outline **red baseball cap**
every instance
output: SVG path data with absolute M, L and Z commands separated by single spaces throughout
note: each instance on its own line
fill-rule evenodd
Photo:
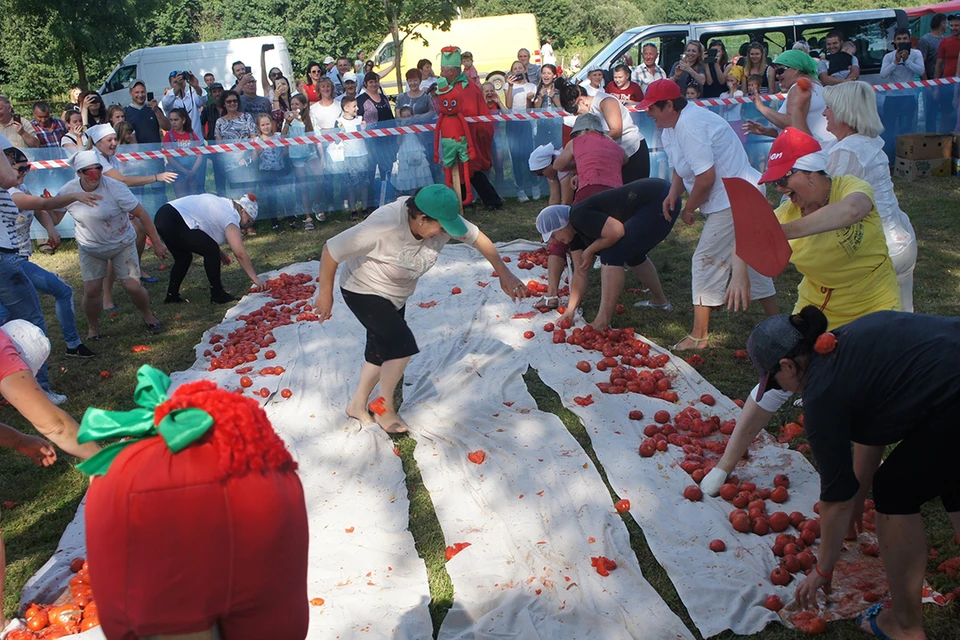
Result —
M 658 102 L 677 99 L 682 97 L 679 85 L 671 80 L 666 79 L 662 79 L 654 82 L 649 85 L 646 91 L 643 99 L 638 105 L 638 109 L 646 109 L 650 106 Z
M 769 152 L 767 169 L 763 174 L 760 180 L 761 184 L 778 180 L 795 168 L 805 170 L 822 170 L 825 166 L 825 162 L 819 153 L 822 149 L 820 143 L 813 137 L 793 127 L 787 127 L 774 141 Z M 801 162 L 801 159 L 808 160 L 804 157 L 813 155 L 809 162 Z

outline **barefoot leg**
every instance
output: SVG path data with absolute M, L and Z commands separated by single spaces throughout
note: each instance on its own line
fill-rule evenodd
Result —
M 406 427 L 397 415 L 393 399 L 396 387 L 400 380 L 410 359 L 409 355 L 408 357 L 385 361 L 380 370 L 380 392 L 384 400 L 384 406 L 386 410 L 383 414 L 375 416 L 376 422 L 389 433 L 402 433 L 407 431 Z
M 357 389 L 346 409 L 346 414 L 350 417 L 358 420 L 363 424 L 374 424 L 373 418 L 367 409 L 367 404 L 371 394 L 380 378 L 381 367 L 365 361 L 361 369 L 360 378 Z

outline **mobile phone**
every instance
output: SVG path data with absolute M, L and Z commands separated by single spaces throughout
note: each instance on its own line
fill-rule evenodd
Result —
M 147 101 L 153 101 L 154 99 L 154 92 L 147 92 L 146 97 L 147 95 Z
M 907 50 L 908 51 L 912 49 L 912 47 L 911 43 L 907 42 L 902 42 L 897 44 L 897 49 L 903 51 L 903 50 Z
M 244 70 L 246 74 L 250 74 L 252 73 L 252 69 L 250 66 L 246 66 L 245 65 Z

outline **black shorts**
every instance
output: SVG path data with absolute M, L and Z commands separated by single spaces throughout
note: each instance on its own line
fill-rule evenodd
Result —
M 650 166 L 649 149 L 645 139 L 643 139 L 639 148 L 627 161 L 622 168 L 622 181 L 624 185 L 634 181 L 650 177 Z
M 398 309 L 387 299 L 376 295 L 355 293 L 341 288 L 344 301 L 367 331 L 365 354 L 365 361 L 378 366 L 382 365 L 385 361 L 404 358 L 417 354 L 419 350 L 415 339 L 405 320 L 405 306 Z
M 888 515 L 909 515 L 918 514 L 922 504 L 939 496 L 947 513 L 960 512 L 960 477 L 956 470 L 956 453 L 960 448 L 960 421 L 954 413 L 911 433 L 899 443 L 880 466 L 874 477 L 873 494 L 877 512 Z

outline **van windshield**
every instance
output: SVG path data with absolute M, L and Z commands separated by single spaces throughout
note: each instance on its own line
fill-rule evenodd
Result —
M 129 83 L 136 78 L 137 69 L 137 65 L 128 65 L 117 68 L 104 85 L 104 93 L 109 93 L 125 89 Z

